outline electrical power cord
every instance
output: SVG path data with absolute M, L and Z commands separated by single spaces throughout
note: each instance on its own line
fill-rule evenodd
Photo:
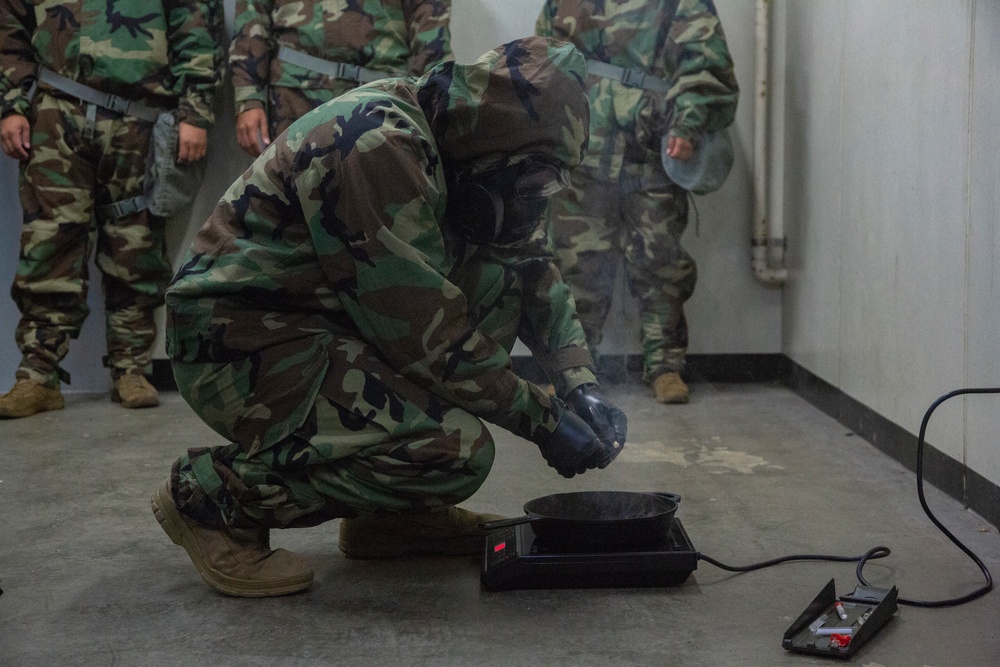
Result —
M 952 391 L 935 400 L 925 413 L 919 431 L 917 449 L 916 477 L 918 497 L 922 508 L 937 528 L 976 563 L 987 581 L 983 586 L 965 595 L 953 598 L 930 601 L 897 597 L 897 603 L 904 605 L 929 608 L 938 608 L 960 605 L 983 596 L 993 588 L 993 579 L 988 569 L 980 558 L 945 527 L 931 511 L 926 502 L 923 486 L 923 458 L 926 430 L 931 415 L 938 406 L 947 400 L 956 396 L 968 394 L 1000 394 L 999 388 L 965 388 Z M 814 561 L 857 562 L 856 576 L 862 585 L 871 586 L 863 575 L 863 568 L 868 561 L 887 557 L 892 551 L 886 546 L 877 546 L 860 556 L 840 556 L 820 554 L 799 554 L 786 556 L 744 566 L 731 566 L 698 552 L 698 559 L 709 563 L 723 570 L 740 573 L 753 571 L 792 561 Z

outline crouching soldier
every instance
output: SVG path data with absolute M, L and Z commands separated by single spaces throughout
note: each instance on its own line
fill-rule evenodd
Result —
M 574 47 L 534 36 L 499 47 L 471 65 L 441 64 L 420 79 L 388 79 L 358 88 L 301 118 L 230 188 L 200 232 L 168 292 L 167 344 L 180 390 L 195 411 L 231 445 L 190 449 L 152 497 L 153 513 L 172 541 L 184 547 L 205 582 L 228 595 L 259 597 L 292 593 L 310 587 L 314 572 L 300 556 L 268 547 L 269 529 L 311 526 L 342 517 L 339 547 L 351 558 L 393 557 L 412 552 L 470 554 L 482 548 L 481 520 L 495 518 L 455 507 L 481 487 L 492 465 L 495 444 L 484 419 L 536 444 L 548 464 L 565 478 L 608 465 L 623 448 L 626 416 L 602 397 L 572 300 L 549 256 L 541 215 L 550 196 L 568 184 L 568 170 L 579 163 L 587 146 L 586 64 Z M 513 373 L 508 354 L 518 336 L 529 346 L 567 401 L 563 402 Z

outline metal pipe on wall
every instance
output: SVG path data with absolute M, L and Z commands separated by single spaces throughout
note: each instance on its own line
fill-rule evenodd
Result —
M 768 194 L 768 111 L 770 58 L 769 57 L 770 27 L 769 12 L 771 0 L 756 0 L 755 42 L 755 97 L 754 120 L 754 155 L 753 170 L 754 186 L 752 254 L 752 271 L 757 279 L 768 286 L 782 286 L 787 278 L 787 270 L 784 264 L 785 241 L 781 214 L 769 217 Z

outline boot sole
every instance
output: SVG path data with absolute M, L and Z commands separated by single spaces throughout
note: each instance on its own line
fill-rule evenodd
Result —
M 111 397 L 112 402 L 121 404 L 123 407 L 131 409 L 142 408 L 157 407 L 159 403 L 158 397 L 153 397 L 129 402 L 123 401 L 119 393 L 113 390 Z
M 65 398 L 60 395 L 57 399 L 44 402 L 40 405 L 33 406 L 36 409 L 15 411 L 10 410 L 0 409 L 0 419 L 16 418 L 20 418 L 43 412 L 64 409 L 65 405 Z
M 687 404 L 689 401 L 689 394 L 683 395 L 658 396 L 654 387 L 651 386 L 647 388 L 649 395 L 653 397 L 659 404 Z
M 313 573 L 272 582 L 253 581 L 234 578 L 210 566 L 201 551 L 193 534 L 175 505 L 165 485 L 157 489 L 152 496 L 151 505 L 155 518 L 173 543 L 184 548 L 205 583 L 222 593 L 230 596 L 254 598 L 288 595 L 302 591 L 310 587 L 313 581 Z

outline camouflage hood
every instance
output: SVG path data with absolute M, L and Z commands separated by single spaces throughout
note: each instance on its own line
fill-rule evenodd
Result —
M 454 167 L 480 170 L 512 156 L 529 154 L 544 155 L 571 169 L 579 164 L 588 148 L 589 105 L 584 86 L 587 74 L 585 59 L 572 45 L 551 39 L 530 37 L 499 46 L 471 64 L 445 63 L 434 68 L 418 82 L 418 96 L 444 160 Z

